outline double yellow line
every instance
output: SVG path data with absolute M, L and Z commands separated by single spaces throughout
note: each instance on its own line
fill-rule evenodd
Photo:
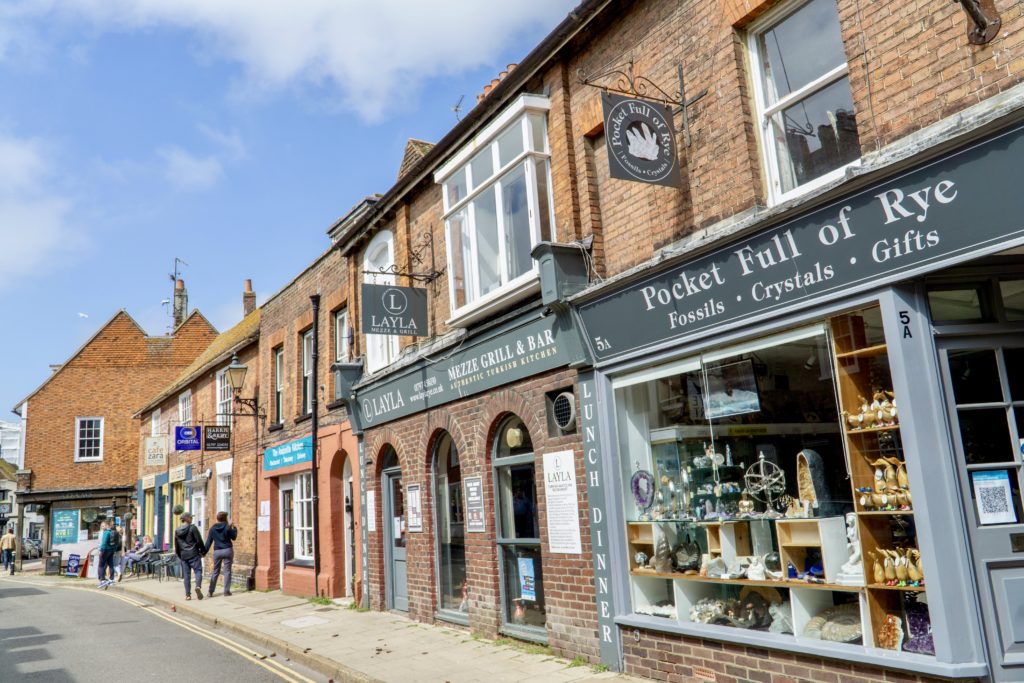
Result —
M 106 595 L 143 609 L 158 617 L 205 638 L 261 666 L 283 680 L 292 683 L 317 683 L 312 679 L 304 676 L 269 658 L 261 659 L 262 655 L 249 649 L 244 648 L 234 641 L 207 629 L 197 626 L 179 618 L 164 613 L 157 607 L 116 592 L 101 591 Z M 3 581 L 52 588 L 96 592 L 95 588 L 83 586 L 75 586 L 58 583 L 41 582 L 4 578 Z

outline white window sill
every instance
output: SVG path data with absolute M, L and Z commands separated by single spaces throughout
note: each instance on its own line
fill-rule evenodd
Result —
M 860 163 L 860 158 L 849 163 L 784 193 L 772 192 L 769 206 L 776 206 L 787 203 L 807 195 L 822 187 L 826 186 L 844 178 L 848 169 L 858 167 Z
M 454 312 L 451 318 L 444 322 L 448 327 L 466 327 L 485 318 L 490 317 L 503 310 L 538 293 L 540 289 L 540 279 L 538 271 L 533 271 L 528 277 L 524 277 L 522 281 L 492 293 L 482 300 L 466 306 Z
M 97 458 L 83 458 L 75 457 L 73 461 L 76 463 L 91 463 L 100 462 L 104 461 L 102 456 Z

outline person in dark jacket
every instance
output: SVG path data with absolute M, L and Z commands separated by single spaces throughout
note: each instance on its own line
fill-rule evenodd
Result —
M 182 569 L 186 596 L 186 600 L 191 600 L 191 580 L 190 569 L 195 577 L 195 590 L 196 596 L 200 601 L 204 598 L 201 590 L 203 565 L 202 560 L 207 550 L 200 532 L 197 527 L 192 524 L 192 515 L 187 512 L 181 514 L 181 526 L 176 529 L 174 539 L 175 554 L 180 560 Z
M 99 583 L 97 587 L 107 589 L 115 580 L 114 562 L 115 555 L 120 549 L 120 535 L 113 522 L 108 520 L 103 522 L 101 526 L 102 530 L 99 552 Z
M 237 528 L 227 523 L 228 513 L 220 510 L 216 516 L 217 522 L 209 530 L 204 550 L 208 553 L 212 547 L 214 551 L 213 558 L 213 567 L 208 591 L 210 598 L 214 595 L 218 578 L 223 567 L 224 583 L 223 595 L 231 596 L 231 586 L 233 555 L 233 542 L 237 537 Z

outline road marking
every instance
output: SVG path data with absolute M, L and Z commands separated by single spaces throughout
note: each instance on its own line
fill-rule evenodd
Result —
M 221 646 L 266 669 L 280 678 L 291 683 L 317 683 L 313 680 L 297 672 L 270 658 L 259 659 L 264 656 L 250 649 L 245 649 L 238 643 L 226 637 L 185 620 L 162 613 L 159 607 L 116 592 L 101 591 L 101 593 L 145 610 L 149 613 L 203 637 Z M 0 579 L 4 582 L 52 588 L 93 592 L 98 592 L 95 587 L 5 578 Z

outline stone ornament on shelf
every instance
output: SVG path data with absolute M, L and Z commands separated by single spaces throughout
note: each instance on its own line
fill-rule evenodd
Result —
M 640 513 L 640 519 L 647 522 L 650 518 L 649 511 L 654 502 L 655 488 L 654 484 L 655 482 L 653 475 L 648 471 L 638 469 L 631 477 L 631 488 L 635 502 Z
M 858 523 L 856 513 L 847 513 L 845 517 L 846 522 L 847 548 L 850 557 L 842 566 L 837 574 L 836 581 L 837 585 L 852 586 L 864 586 L 865 578 Z
M 841 605 L 829 607 L 808 621 L 803 633 L 804 637 L 813 638 L 837 642 L 851 643 L 861 639 L 863 635 L 859 605 L 854 602 Z
M 876 645 L 881 648 L 892 650 L 900 650 L 904 639 L 904 635 L 901 618 L 893 614 L 887 614 L 883 621 L 876 636 Z

